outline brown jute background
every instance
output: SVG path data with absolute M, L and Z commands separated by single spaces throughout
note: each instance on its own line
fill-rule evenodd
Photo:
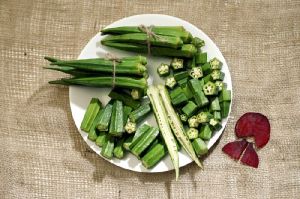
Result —
M 247 1 L 188 1 L 154 0 L 150 1 L 122 0 L 99 1 L 43 0 L 0 0 L 0 94 L 1 98 L 0 109 L 0 198 L 273 198 L 299 198 L 300 192 L 300 37 L 300 1 L 285 0 Z M 234 100 L 232 113 L 227 127 L 219 143 L 204 161 L 205 171 L 200 171 L 194 163 L 182 168 L 179 182 L 174 181 L 174 173 L 148 174 L 136 173 L 119 168 L 107 162 L 90 150 L 77 131 L 72 119 L 69 106 L 68 89 L 49 85 L 46 81 L 58 78 L 62 74 L 43 70 L 46 63 L 42 56 L 47 55 L 68 59 L 76 58 L 84 46 L 97 31 L 114 21 L 124 17 L 143 13 L 161 13 L 176 16 L 195 24 L 211 37 L 219 47 L 229 64 L 233 82 Z M 260 164 L 258 170 L 247 167 L 233 161 L 222 153 L 221 149 L 224 144 L 235 139 L 234 132 L 234 125 L 239 116 L 248 111 L 261 112 L 269 117 L 272 126 L 271 139 L 268 145 L 259 152 Z

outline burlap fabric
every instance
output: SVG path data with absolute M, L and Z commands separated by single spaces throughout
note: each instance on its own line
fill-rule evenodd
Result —
M 260 1 L 175 1 L 167 0 L 137 1 L 133 0 L 123 1 L 80 1 L 62 0 L 56 1 L 0 0 L 0 68 L 1 72 L 0 85 L 1 106 L 0 119 L 0 198 L 223 198 L 299 198 L 300 190 L 300 33 L 300 2 L 288 0 Z M 234 99 L 232 113 L 226 129 L 218 144 L 204 161 L 205 170 L 201 171 L 194 163 L 182 168 L 179 182 L 174 181 L 174 173 L 148 174 L 136 173 L 119 168 L 107 162 L 90 150 L 77 131 L 71 116 L 69 104 L 68 89 L 49 85 L 46 81 L 58 78 L 62 74 L 43 70 L 46 63 L 42 56 L 47 55 L 68 59 L 76 58 L 84 46 L 97 31 L 114 21 L 124 17 L 142 13 L 161 13 L 176 16 L 193 23 L 204 31 L 216 42 L 229 64 L 233 82 Z M 222 153 L 221 149 L 224 144 L 235 139 L 234 132 L 234 125 L 239 116 L 248 111 L 262 112 L 269 117 L 272 126 L 271 139 L 268 145 L 258 152 L 260 160 L 259 169 L 254 169 L 236 163 Z

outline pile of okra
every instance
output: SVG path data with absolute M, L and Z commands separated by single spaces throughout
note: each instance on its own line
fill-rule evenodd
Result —
M 145 124 L 138 125 L 143 120 L 145 116 L 151 112 L 151 108 L 149 102 L 145 102 L 141 105 L 141 101 L 133 99 L 131 95 L 120 89 L 114 89 L 109 94 L 111 99 L 104 107 L 98 98 L 92 98 L 87 108 L 80 128 L 84 131 L 88 133 L 88 139 L 95 142 L 100 147 L 102 147 L 101 154 L 104 157 L 110 159 L 114 157 L 121 159 L 126 155 L 126 152 L 130 152 L 142 161 L 143 165 L 147 168 L 153 167 L 156 164 L 167 154 L 167 150 L 162 140 L 159 135 L 159 129 Z
M 222 68 L 222 62 L 216 58 L 209 60 L 207 58 L 207 53 L 199 50 L 192 59 L 186 59 L 174 58 L 169 65 L 162 63 L 157 69 L 157 73 L 163 78 L 165 78 L 165 84 L 168 89 L 172 104 L 185 127 L 187 135 L 192 142 L 193 145 L 196 152 L 200 150 L 199 147 L 201 143 L 209 141 L 213 135 L 213 133 L 222 127 L 221 123 L 222 119 L 228 116 L 231 100 L 231 91 L 227 89 L 227 85 L 223 82 L 225 75 L 221 70 Z M 204 151 L 202 153 L 197 155 L 203 155 Z

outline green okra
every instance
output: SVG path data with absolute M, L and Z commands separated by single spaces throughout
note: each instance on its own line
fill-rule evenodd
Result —
M 201 66 L 203 74 L 206 75 L 210 74 L 211 72 L 211 67 L 209 62 L 206 63 Z
M 125 105 L 130 107 L 134 109 L 137 109 L 141 104 L 141 102 L 137 100 L 135 100 L 128 94 L 122 90 L 120 89 L 113 89 L 109 94 L 108 96 L 112 99 L 119 100 L 123 102 L 124 104 Z
M 84 117 L 81 123 L 80 129 L 86 132 L 89 132 L 92 126 L 93 122 L 95 119 L 98 113 L 102 107 L 102 105 L 98 98 L 92 98 L 90 102 L 84 115 Z
M 207 61 L 207 53 L 206 52 L 204 53 L 200 53 L 202 52 L 198 53 L 195 54 L 196 64 L 205 64 Z
M 183 91 L 181 87 L 178 87 L 176 88 L 170 92 L 170 96 L 172 104 L 176 106 L 177 105 L 184 104 L 188 100 Z
M 215 118 L 211 118 L 213 119 L 210 119 L 209 124 L 213 130 L 219 130 L 223 127 L 222 126 L 219 120 L 216 120 Z
M 93 87 L 111 87 L 114 81 L 115 86 L 117 87 L 133 89 L 135 88 L 138 89 L 146 89 L 147 87 L 147 81 L 145 78 L 141 78 L 121 77 L 114 77 L 116 78 L 105 76 L 106 77 L 100 76 L 102 77 L 83 77 L 63 78 L 58 80 L 50 81 L 49 80 L 49 84 L 73 85 L 77 85 Z
M 138 108 L 130 113 L 129 116 L 130 121 L 134 122 L 138 122 L 142 120 L 146 115 L 147 117 L 148 112 L 149 114 L 151 110 L 151 108 L 149 104 L 144 104 L 142 105 Z
M 101 154 L 102 156 L 108 159 L 111 159 L 113 157 L 114 145 L 114 137 L 110 136 L 108 136 L 107 141 L 103 147 L 102 146 Z
M 105 132 L 100 132 L 96 140 L 96 142 L 95 140 L 97 146 L 102 147 L 107 143 L 108 139 L 108 134 Z
M 188 103 L 182 108 L 182 112 L 188 116 L 186 117 L 190 117 L 196 112 L 197 108 L 197 105 L 192 101 L 188 101 Z
M 221 102 L 220 103 L 221 113 L 221 117 L 224 118 L 226 118 L 228 116 L 230 107 L 230 101 L 223 101 Z
M 112 109 L 113 105 L 110 103 L 108 103 L 104 108 L 100 115 L 99 122 L 98 120 L 97 126 L 96 128 L 100 131 L 108 131 L 109 124 L 111 119 Z
M 217 120 L 221 121 L 222 118 L 221 113 L 220 111 L 214 111 L 213 114 L 213 118 Z
M 44 67 L 44 69 L 46 69 L 58 71 L 68 74 L 72 75 L 76 77 L 80 77 L 97 76 L 101 76 L 101 73 L 93 72 L 91 72 L 79 70 L 73 67 L 67 66 L 62 66 L 60 67 Z
M 212 131 L 209 126 L 210 125 L 206 124 L 202 126 L 201 125 L 199 137 L 204 140 L 208 140 L 210 139 L 212 135 Z
M 124 127 L 123 116 L 123 105 L 122 101 L 116 100 L 115 100 L 113 104 L 111 117 L 109 129 L 109 134 L 113 136 L 121 137 L 124 131 L 123 125 Z
M 145 33 L 126 33 L 128 34 L 116 35 L 109 35 L 102 39 L 101 42 L 104 46 L 106 42 L 126 43 L 144 44 L 145 46 L 149 41 L 151 45 L 152 46 L 156 46 L 172 48 L 176 49 L 181 47 L 183 45 L 183 41 L 179 37 L 169 36 L 160 35 L 159 37 L 150 37 Z
M 188 83 L 189 87 L 193 94 L 196 104 L 200 107 L 206 106 L 209 102 L 209 101 L 206 97 L 202 91 L 202 87 L 203 85 L 202 81 L 195 79 L 190 79 Z
M 128 136 L 127 139 L 126 137 L 124 142 L 123 145 L 124 149 L 125 149 L 129 151 L 131 149 L 129 147 L 131 144 L 134 136 L 132 135 Z
M 224 89 L 220 92 L 219 96 L 219 100 L 220 102 L 227 101 L 231 101 L 231 91 L 229 90 Z
M 215 84 L 216 83 L 214 83 L 210 81 L 208 82 L 203 85 L 203 91 L 206 96 L 211 95 L 216 95 L 218 94 L 218 90 Z
M 197 117 L 197 121 L 200 123 L 208 123 L 210 120 L 211 119 L 213 118 L 213 114 L 212 116 L 209 112 L 200 111 L 202 112 L 198 113 L 196 117 Z
M 168 152 L 167 148 L 164 144 L 160 143 L 158 143 L 147 153 L 142 157 L 142 162 L 143 166 L 149 169 L 150 168 L 151 168 L 157 164 Z
M 129 114 L 131 113 L 132 109 L 130 106 L 123 106 L 123 125 L 126 125 L 128 118 Z
M 190 44 L 183 44 L 181 48 L 177 49 L 175 49 L 164 47 L 160 47 L 152 46 L 151 49 L 151 55 L 158 56 L 177 57 L 182 57 L 191 58 L 197 51 L 196 47 L 194 45 Z M 148 49 L 147 45 L 128 43 L 123 43 L 109 42 L 105 42 L 103 45 L 111 47 L 122 50 L 135 52 L 142 53 L 148 53 Z
M 179 71 L 181 72 L 177 72 L 173 74 L 174 77 L 177 82 L 188 77 L 189 75 L 188 71 Z
M 158 65 L 157 72 L 159 75 L 159 76 L 163 77 L 169 75 L 170 73 L 170 66 L 167 64 L 162 63 L 162 65 L 161 63 L 159 67 Z
M 186 43 L 191 42 L 192 38 L 192 35 L 181 26 L 155 26 L 151 27 L 151 29 L 152 32 L 158 35 L 172 36 L 176 37 L 180 37 L 184 43 Z M 102 34 L 109 34 L 116 35 L 132 33 L 143 33 L 144 31 L 140 28 L 137 26 L 121 26 L 123 27 L 108 28 L 101 30 Z M 193 43 L 197 44 L 200 43 L 196 38 L 196 42 Z
M 202 139 L 198 138 L 196 139 L 192 142 L 192 144 L 193 146 L 195 151 L 198 156 L 205 155 L 208 151 L 207 145 L 205 143 Z
M 139 157 L 140 154 L 155 140 L 159 133 L 159 129 L 155 127 L 151 127 L 142 137 L 138 143 L 133 147 L 131 151 L 135 156 Z
M 218 97 L 216 97 L 213 99 L 212 100 L 210 104 L 210 110 L 213 111 L 220 111 L 221 110 Z
M 198 130 L 199 129 L 193 128 L 189 128 L 186 133 L 187 133 L 188 138 L 191 140 L 192 140 L 197 138 L 199 133 Z
M 114 157 L 119 158 L 117 159 L 121 159 L 123 158 L 125 154 L 125 150 L 123 146 L 123 144 L 125 140 L 126 139 L 122 138 L 118 140 L 114 149 L 113 152 Z
M 130 143 L 128 148 L 131 149 L 141 140 L 143 135 L 150 129 L 150 126 L 146 124 L 142 124 L 136 131 L 132 140 L 131 139 L 131 143 Z

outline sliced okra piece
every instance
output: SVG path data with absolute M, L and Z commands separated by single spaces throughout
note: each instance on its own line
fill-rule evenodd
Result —
M 203 75 L 207 75 L 211 73 L 211 67 L 209 62 L 206 63 L 201 66 L 203 74 Z
M 174 77 L 170 76 L 171 77 L 167 77 L 165 81 L 165 85 L 171 89 L 173 89 L 175 86 L 177 82 L 176 81 Z
M 197 105 L 192 101 L 188 101 L 188 103 L 182 108 L 182 112 L 188 116 L 186 117 L 190 117 L 196 112 L 197 108 Z
M 189 128 L 186 133 L 187 133 L 187 135 L 190 140 L 195 139 L 197 138 L 199 134 L 198 129 L 194 128 Z
M 211 74 L 212 80 L 216 81 L 217 80 L 223 80 L 225 75 L 224 73 L 219 70 L 212 70 Z
M 214 58 L 210 60 L 211 69 L 216 70 L 221 70 L 222 66 L 222 62 L 216 58 Z
M 203 75 L 202 68 L 200 67 L 195 67 L 191 69 L 189 75 L 194 79 L 198 79 L 202 77 L 203 77 Z
M 197 128 L 199 125 L 199 123 L 196 116 L 193 116 L 188 119 L 188 123 L 190 128 Z
M 207 61 L 207 53 L 206 52 L 202 53 L 200 53 L 202 52 L 198 53 L 195 55 L 196 59 L 196 63 L 197 65 L 200 64 L 205 64 Z
M 171 60 L 171 65 L 174 70 L 176 70 L 184 68 L 184 64 L 183 66 L 184 60 L 183 59 L 175 58 L 173 58 L 172 62 Z
M 193 147 L 195 151 L 198 156 L 205 155 L 208 151 L 207 145 L 206 144 L 202 139 L 199 138 L 195 139 L 192 143 Z
M 201 112 L 197 114 L 197 119 L 198 123 L 207 123 L 209 122 L 212 117 L 213 119 L 213 115 L 212 115 L 208 112 Z
M 159 67 L 158 65 L 157 72 L 161 77 L 166 76 L 170 74 L 170 66 L 167 64 L 162 63 Z
M 212 135 L 212 131 L 209 126 L 208 124 L 201 126 L 200 131 L 199 137 L 204 140 L 208 140 L 210 139 Z
M 214 95 L 218 94 L 218 90 L 216 86 L 213 82 L 210 81 L 208 82 L 205 84 L 204 83 L 203 90 L 204 94 L 207 95 Z

